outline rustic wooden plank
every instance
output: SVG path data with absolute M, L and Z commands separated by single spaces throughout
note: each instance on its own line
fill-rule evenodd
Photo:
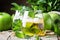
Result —
M 28 39 L 22 39 L 15 36 L 15 32 L 11 31 L 2 31 L 4 32 L 0 32 L 0 40 L 35 40 L 37 38 L 33 37 L 32 37 Z M 44 40 L 58 40 L 56 35 L 50 35 L 52 36 L 48 36 L 40 37 L 39 40 L 41 39 Z
M 53 36 L 49 36 L 39 37 L 43 40 L 58 40 L 57 36 L 55 35 L 51 35 Z
M 7 39 L 11 33 L 7 31 L 2 31 L 4 32 L 0 32 L 0 40 L 7 40 Z

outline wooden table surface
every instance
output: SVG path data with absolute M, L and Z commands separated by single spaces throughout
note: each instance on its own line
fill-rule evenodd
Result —
M 29 39 L 23 39 L 16 37 L 14 32 L 10 30 L 11 31 L 4 31 L 0 32 L 0 40 L 35 40 L 37 38 L 32 37 Z M 48 36 L 40 37 L 40 39 L 38 40 L 42 39 L 43 40 L 58 40 L 56 35 L 52 36 Z

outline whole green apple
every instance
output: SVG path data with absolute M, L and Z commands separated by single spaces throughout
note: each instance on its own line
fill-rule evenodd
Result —
M 52 21 L 50 15 L 47 13 L 43 13 L 44 21 L 44 29 L 47 30 L 51 30 L 52 25 Z
M 3 12 L 0 12 L 0 31 L 2 31 L 10 29 L 12 25 L 12 20 L 11 16 L 7 13 Z

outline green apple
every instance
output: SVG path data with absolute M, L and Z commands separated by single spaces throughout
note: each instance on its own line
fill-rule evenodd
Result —
M 12 24 L 12 19 L 10 15 L 4 12 L 0 12 L 0 31 L 7 30 L 11 28 Z
M 56 13 L 49 13 L 50 16 L 53 21 L 54 21 L 59 18 L 59 15 Z
M 49 30 L 51 30 L 52 25 L 52 21 L 50 15 L 47 13 L 43 13 L 44 21 L 44 29 Z

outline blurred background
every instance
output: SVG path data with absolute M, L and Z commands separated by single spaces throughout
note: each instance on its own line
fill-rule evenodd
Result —
M 6 12 L 10 14 L 10 15 L 14 14 L 14 11 L 10 9 L 13 7 L 11 3 L 16 3 L 20 5 L 23 5 L 30 6 L 30 5 L 32 2 L 30 4 L 25 1 L 27 0 L 0 0 L 0 12 Z M 59 10 L 57 10 L 55 11 L 60 11 L 60 7 L 59 9 L 58 7 Z M 32 0 L 32 1 L 33 1 L 34 0 Z M 59 3 L 60 3 L 60 2 L 59 1 Z
M 14 2 L 20 5 L 20 4 L 24 5 L 28 5 L 28 3 L 26 3 L 26 0 L 17 0 L 19 1 L 15 0 L 0 0 L 0 12 L 6 12 L 10 14 L 11 15 L 15 12 L 11 10 L 12 5 L 10 4 L 13 3 L 14 3 Z

